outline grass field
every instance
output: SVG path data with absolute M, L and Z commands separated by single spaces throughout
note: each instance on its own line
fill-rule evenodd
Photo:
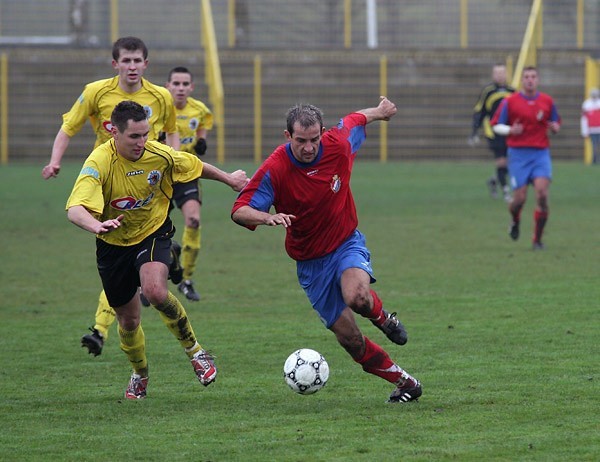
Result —
M 544 252 L 531 251 L 533 195 L 524 209 L 521 240 L 513 243 L 507 235 L 509 218 L 504 202 L 490 199 L 483 183 L 492 171 L 492 163 L 394 163 L 385 165 L 358 162 L 352 179 L 362 232 L 366 234 L 378 280 L 376 287 L 389 311 L 398 311 L 411 337 L 404 348 L 392 344 L 365 320 L 359 320 L 364 332 L 423 383 L 423 397 L 416 403 L 393 405 L 384 403 L 393 386 L 362 371 L 321 325 L 297 283 L 294 264 L 284 253 L 282 228 L 261 228 L 253 233 L 231 223 L 229 213 L 235 194 L 222 185 L 204 182 L 203 243 L 196 280 L 203 297 L 199 303 L 184 302 L 202 344 L 216 353 L 220 376 L 208 389 L 199 385 L 183 352 L 151 308 L 143 314 L 151 376 L 147 400 L 134 403 L 121 398 L 130 373 L 114 327 L 101 356 L 93 359 L 78 344 L 92 321 L 100 286 L 95 266 L 94 237 L 67 222 L 63 207 L 81 164 L 66 165 L 57 180 L 45 182 L 40 178 L 41 164 L 0 166 L 2 232 L 0 278 L 0 461 L 94 461 L 98 460 L 195 461 L 593 461 L 600 456 L 599 426 L 600 169 L 573 163 L 556 163 Z M 286 356 L 299 346 L 317 349 L 327 358 L 332 372 L 328 385 L 314 396 L 297 396 L 283 383 L 282 368 Z M 173 213 L 177 225 L 181 225 L 181 213 Z

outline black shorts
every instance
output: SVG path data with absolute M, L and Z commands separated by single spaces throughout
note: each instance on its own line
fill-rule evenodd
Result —
M 108 301 L 111 307 L 119 307 L 129 302 L 136 293 L 140 283 L 139 271 L 143 264 L 149 262 L 162 262 L 168 267 L 171 262 L 171 238 L 175 233 L 175 228 L 168 217 L 164 224 L 156 231 L 138 244 L 130 246 L 115 246 L 97 238 L 96 245 L 97 266 Z
M 495 138 L 489 139 L 488 137 L 488 142 L 489 148 L 493 153 L 495 159 L 502 158 L 507 158 L 507 152 L 506 137 L 497 135 Z
M 201 185 L 198 179 L 185 183 L 177 183 L 173 185 L 173 200 L 179 209 L 181 208 L 186 201 L 191 200 L 195 200 L 202 204 L 202 190 Z

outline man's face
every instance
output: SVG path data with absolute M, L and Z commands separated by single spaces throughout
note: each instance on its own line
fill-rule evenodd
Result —
M 119 59 L 116 61 L 112 61 L 113 68 L 118 71 L 119 81 L 120 83 L 126 86 L 135 86 L 139 84 L 146 68 L 148 64 L 148 61 L 144 59 L 142 50 L 129 51 L 121 48 Z
M 493 69 L 492 73 L 492 77 L 493 81 L 499 85 L 505 85 L 506 83 L 506 67 L 504 66 L 494 66 Z
M 114 138 L 117 151 L 117 153 L 127 160 L 136 161 L 141 157 L 144 151 L 145 144 L 148 138 L 149 128 L 149 123 L 147 119 L 137 122 L 128 119 L 127 126 L 123 132 L 120 132 L 116 126 L 112 126 L 112 134 Z
M 172 95 L 176 106 L 184 105 L 187 99 L 193 91 L 194 87 L 192 80 L 191 75 L 187 73 L 173 73 L 171 76 L 171 80 L 167 82 L 166 87 Z
M 522 79 L 522 86 L 523 90 L 527 93 L 532 93 L 536 92 L 538 85 L 539 81 L 538 74 L 536 70 L 527 70 L 523 72 Z
M 316 156 L 318 155 L 320 142 L 324 129 L 322 129 L 318 123 L 304 129 L 298 121 L 293 126 L 294 131 L 292 135 L 286 129 L 285 134 L 290 143 L 291 149 L 294 156 L 299 162 L 305 163 L 309 163 L 315 160 Z

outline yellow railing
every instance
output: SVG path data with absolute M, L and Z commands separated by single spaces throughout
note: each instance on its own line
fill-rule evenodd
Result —
M 209 99 L 211 103 L 215 121 L 217 137 L 217 162 L 224 163 L 225 159 L 224 109 L 224 92 L 215 30 L 210 0 L 201 0 L 201 41 L 203 45 L 205 53 L 205 77 L 209 92 Z

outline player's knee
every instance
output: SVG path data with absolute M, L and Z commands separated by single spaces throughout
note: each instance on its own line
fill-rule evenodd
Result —
M 199 217 L 193 216 L 189 216 L 191 217 L 186 217 L 186 226 L 190 228 L 196 229 L 199 228 L 200 224 L 200 220 Z
M 166 286 L 162 287 L 154 285 L 150 287 L 145 287 L 142 289 L 144 295 L 149 302 L 154 306 L 162 304 L 167 300 L 168 294 L 168 290 Z
M 356 313 L 361 314 L 370 313 L 371 309 L 372 302 L 368 291 L 358 290 L 352 294 L 348 298 L 347 303 L 350 308 Z

